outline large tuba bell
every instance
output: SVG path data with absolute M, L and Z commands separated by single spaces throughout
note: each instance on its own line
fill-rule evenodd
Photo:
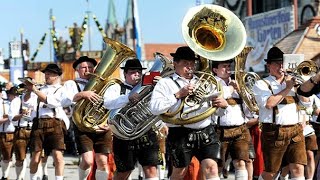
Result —
M 252 88 L 256 81 L 260 80 L 260 79 L 259 75 L 254 72 L 245 72 L 245 67 L 246 59 L 249 53 L 253 48 L 251 47 L 245 47 L 241 53 L 237 56 L 235 58 L 235 80 L 237 81 L 239 88 L 239 92 L 238 90 L 239 95 L 243 100 L 246 105 L 251 112 L 256 112 L 256 114 L 259 110 L 258 106 L 254 98 L 253 91 L 252 93 Z
M 149 103 L 151 98 L 151 94 L 154 87 L 154 85 L 143 85 L 141 81 L 133 88 L 130 94 L 134 93 L 138 93 L 141 99 L 137 102 L 130 102 L 124 108 L 114 109 L 109 111 L 108 122 L 110 128 L 115 136 L 121 139 L 126 140 L 132 140 L 138 138 L 144 134 L 152 128 L 157 131 L 161 128 L 155 124 L 160 120 L 158 116 L 152 114 L 149 108 Z M 161 77 L 164 77 L 172 73 L 172 63 L 160 53 L 156 53 L 154 65 L 151 67 L 150 72 L 159 72 Z
M 110 86 L 115 83 L 121 83 L 119 79 L 110 78 L 112 74 L 125 60 L 136 56 L 134 51 L 122 44 L 118 42 L 108 38 L 104 37 L 104 42 L 108 45 L 106 50 L 99 64 L 96 68 L 95 72 L 89 80 L 84 89 L 84 91 L 95 91 L 98 95 L 102 97 L 106 89 Z M 103 125 L 107 123 L 108 110 L 103 106 L 103 99 L 101 98 L 99 102 L 92 102 L 88 100 L 83 99 L 77 102 L 74 108 L 73 115 L 73 120 L 75 124 L 81 131 L 88 132 L 95 132 L 95 130 L 99 129 L 98 125 Z
M 241 21 L 234 13 L 227 9 L 217 5 L 207 4 L 194 7 L 189 10 L 183 20 L 182 25 L 182 31 L 184 39 L 190 48 L 198 54 L 203 57 L 212 60 L 219 61 L 228 60 L 233 58 L 241 52 L 244 47 L 246 43 L 246 32 L 244 27 Z

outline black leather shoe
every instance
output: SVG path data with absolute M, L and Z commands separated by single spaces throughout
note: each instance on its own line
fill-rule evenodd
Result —
M 48 176 L 47 175 L 43 175 L 42 180 L 48 180 Z
M 228 171 L 226 168 L 223 168 L 222 173 L 224 178 L 227 179 L 228 177 L 229 172 Z

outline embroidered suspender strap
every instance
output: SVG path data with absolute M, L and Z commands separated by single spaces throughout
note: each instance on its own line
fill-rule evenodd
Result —
M 175 81 L 171 75 L 170 77 L 173 81 L 178 87 L 180 90 L 181 88 L 181 87 L 176 80 Z
M 53 109 L 54 113 L 54 117 L 56 117 L 56 111 L 54 107 Z M 53 94 L 54 94 L 62 87 L 60 87 L 56 89 Z
M 19 111 L 21 115 L 23 113 L 22 108 L 22 104 L 23 100 L 21 95 L 20 97 L 20 101 L 21 99 L 20 106 L 20 110 Z M 18 122 L 18 129 L 20 126 L 20 120 L 22 119 L 19 119 Z
M 37 99 L 37 104 L 36 115 L 36 119 L 39 119 L 39 111 L 40 101 L 41 100 Z
M 134 89 L 133 88 L 129 86 L 124 84 L 125 83 L 121 83 L 120 86 L 121 86 L 120 95 L 124 95 L 125 94 L 127 89 L 130 90 Z
M 4 100 L 2 101 L 3 109 L 3 116 L 5 113 L 5 107 Z M 5 123 L 2 124 L 3 128 L 3 133 L 5 130 Z
M 81 90 L 79 85 L 77 81 L 75 79 L 74 81 L 77 87 L 78 92 L 81 92 Z
M 276 116 L 275 118 L 276 111 L 277 113 L 278 111 L 278 107 L 276 106 L 273 107 L 272 118 L 273 118 L 272 121 L 274 125 L 275 123 Z M 273 96 L 274 94 L 274 93 L 271 86 L 266 80 L 262 79 L 264 83 L 265 82 L 266 83 L 268 87 L 272 94 Z
M 170 77 L 175 84 L 176 84 L 179 89 L 181 89 L 181 87 L 176 80 L 175 81 L 171 75 Z M 185 108 L 181 108 L 180 114 L 184 113 L 183 112 L 183 109 Z

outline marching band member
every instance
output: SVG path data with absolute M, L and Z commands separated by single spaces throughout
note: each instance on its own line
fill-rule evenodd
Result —
M 318 150 L 313 152 L 315 153 L 314 160 L 315 168 L 314 175 L 315 179 L 319 179 L 320 173 L 320 168 L 319 164 L 320 154 L 319 150 L 320 142 L 320 119 L 319 115 L 320 111 L 320 100 L 316 95 L 312 95 L 310 98 L 311 101 L 313 105 L 312 108 L 312 112 L 310 120 L 310 123 L 315 131 L 316 141 L 317 147 L 318 145 Z
M 74 129 L 77 145 L 78 151 L 81 156 L 81 160 L 79 166 L 79 180 L 83 180 L 87 178 L 95 162 L 98 168 L 95 172 L 95 179 L 107 179 L 109 174 L 108 163 L 108 155 L 112 150 L 112 137 L 111 132 L 107 126 L 102 127 L 94 133 L 87 132 L 83 132 L 74 125 Z M 73 67 L 76 71 L 78 73 L 79 77 L 74 80 L 65 81 L 64 86 L 67 91 L 66 98 L 71 105 L 82 99 L 86 99 L 92 101 L 99 101 L 99 95 L 92 91 L 83 91 L 86 84 L 87 84 L 90 77 L 89 73 L 93 73 L 97 63 L 95 59 L 90 58 L 86 56 L 82 56 L 73 63 Z
M 220 133 L 221 149 L 221 163 L 220 168 L 224 167 L 227 155 L 227 152 L 229 152 L 233 161 L 232 161 L 235 168 L 235 179 L 244 180 L 248 179 L 248 174 L 246 167 L 246 163 L 250 161 L 249 154 L 249 149 L 251 143 L 251 138 L 249 130 L 246 126 L 246 122 L 248 121 L 249 114 L 251 118 L 251 115 L 247 107 L 241 98 L 238 93 L 239 89 L 236 81 L 231 79 L 231 64 L 233 60 L 227 61 L 213 61 L 212 66 L 215 77 L 223 86 L 224 98 L 228 101 L 228 106 L 226 110 L 225 115 L 217 117 L 217 121 L 218 131 Z M 252 173 L 249 176 L 252 177 Z
M 294 87 L 296 83 L 295 78 L 289 75 L 285 75 L 285 71 L 283 67 L 283 53 L 278 47 L 273 47 L 268 52 L 266 61 L 269 72 L 269 76 L 261 80 L 257 81 L 253 87 L 255 98 L 259 107 L 259 118 L 262 125 L 262 145 L 265 168 L 259 179 L 271 180 L 280 169 L 281 163 L 283 160 L 284 166 L 289 164 L 291 175 L 292 178 L 296 180 L 304 179 L 304 167 L 307 163 L 305 144 L 302 125 L 299 121 L 299 116 L 297 108 L 298 103 L 299 103 L 306 107 L 310 106 L 309 98 L 297 97 Z
M 23 93 L 21 97 L 20 98 L 18 92 L 14 93 L 16 94 L 11 94 L 15 97 L 14 98 L 11 102 L 11 103 L 8 115 L 9 118 L 13 123 L 15 127 L 14 140 L 14 147 L 13 147 L 16 159 L 16 164 L 15 162 L 17 178 L 19 180 L 25 179 L 25 173 L 27 165 L 27 162 L 25 162 L 27 151 L 28 146 L 30 138 L 31 126 L 31 111 L 32 111 L 34 107 L 33 106 L 29 107 L 24 102 L 24 100 L 26 96 L 30 96 L 31 91 L 28 90 L 28 92 Z M 20 86 L 25 86 L 24 84 L 20 84 Z M 20 87 L 21 88 L 25 89 L 23 88 L 25 87 Z M 11 96 L 10 93 L 9 96 Z
M 17 108 L 18 107 L 13 107 L 11 106 L 11 102 L 15 97 L 18 93 L 16 87 L 11 87 L 10 89 L 6 90 L 6 94 L 8 99 L 5 102 L 2 98 L 1 104 L 2 102 L 1 109 L 1 116 L 2 116 L 0 120 L 0 146 L 2 158 L 1 165 L 2 171 L 2 175 L 4 180 L 8 179 L 11 163 L 12 158 L 14 134 L 15 128 L 12 122 L 8 117 L 9 109 Z
M 64 136 L 68 127 L 69 129 L 69 120 L 66 115 L 62 107 L 63 101 L 63 95 L 65 91 L 60 84 L 60 77 L 63 71 L 55 64 L 48 64 L 44 70 L 41 71 L 45 74 L 45 80 L 46 84 L 39 90 L 34 83 L 26 81 L 26 86 L 28 90 L 33 92 L 36 96 L 32 99 L 26 99 L 34 106 L 36 110 L 33 117 L 33 122 L 30 139 L 31 156 L 30 167 L 30 180 L 38 179 L 36 173 L 40 162 L 42 150 L 43 150 L 47 156 L 52 153 L 53 158 L 55 166 L 55 180 L 62 180 L 64 172 L 64 163 L 63 152 L 65 149 Z
M 152 129 L 151 129 L 139 138 L 132 140 L 124 140 L 120 139 L 115 136 L 113 138 L 113 144 L 114 156 L 116 167 L 116 172 L 113 180 L 120 180 L 127 179 L 130 175 L 132 171 L 135 167 L 137 160 L 143 168 L 144 174 L 146 180 L 157 180 L 158 178 L 157 167 L 160 163 L 158 156 L 159 150 L 159 145 L 158 138 L 156 132 Z M 110 86 L 106 91 L 104 97 L 104 104 L 107 109 L 116 109 L 124 107 L 130 102 L 137 102 L 140 98 L 138 93 L 132 93 L 129 97 L 129 94 L 134 86 L 135 86 L 140 82 L 142 75 L 142 70 L 147 69 L 142 67 L 139 59 L 130 59 L 126 61 L 126 62 L 124 67 L 121 67 L 122 70 L 123 68 L 125 81 L 121 84 L 115 84 Z
M 305 176 L 306 180 L 312 180 L 314 176 L 315 168 L 315 156 L 314 152 L 317 152 L 318 148 L 317 141 L 317 137 L 314 131 L 313 127 L 310 123 L 310 118 L 311 120 L 312 116 L 313 107 L 311 106 L 307 108 L 305 107 L 300 107 L 300 118 L 304 128 L 305 144 L 307 155 L 307 166 L 305 166 Z M 314 102 L 314 96 L 311 96 L 310 98 L 310 102 Z
M 170 179 L 183 179 L 193 156 L 195 156 L 200 162 L 203 173 L 206 178 L 212 180 L 219 179 L 217 161 L 220 157 L 220 144 L 218 136 L 214 129 L 212 122 L 212 116 L 209 117 L 197 122 L 181 126 L 169 123 L 166 123 L 169 128 L 169 133 L 167 138 L 168 152 L 173 163 L 173 169 Z M 175 111 L 185 97 L 195 89 L 194 84 L 200 79 L 194 74 L 195 68 L 195 61 L 200 59 L 188 46 L 178 47 L 175 53 L 170 53 L 173 58 L 173 63 L 175 70 L 174 74 L 159 80 L 152 93 L 150 104 L 150 109 L 153 114 L 158 115 L 168 112 Z M 205 101 L 200 108 L 191 114 L 195 115 L 202 112 L 212 107 L 212 106 L 220 107 L 216 113 L 222 113 L 225 111 L 220 108 L 227 108 L 228 105 L 225 99 L 219 96 L 212 98 L 210 103 Z M 184 111 L 191 110 L 189 106 L 185 105 L 177 116 Z M 211 93 L 215 85 L 211 85 L 205 90 Z

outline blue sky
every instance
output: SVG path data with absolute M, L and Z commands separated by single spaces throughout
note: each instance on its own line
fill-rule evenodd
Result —
M 51 8 L 56 19 L 56 23 L 57 37 L 61 36 L 70 41 L 67 27 L 72 27 L 74 22 L 81 26 L 85 14 L 89 7 L 91 12 L 96 15 L 100 23 L 104 28 L 108 13 L 109 0 L 89 0 L 89 6 L 86 0 L 1 0 L 0 5 L 0 16 L 2 24 L 0 31 L 0 48 L 3 48 L 3 53 L 6 59 L 8 56 L 8 42 L 15 40 L 20 40 L 20 31 L 23 30 L 23 36 L 29 40 L 30 44 L 30 51 L 31 55 L 35 52 L 41 38 L 46 31 L 48 33 L 45 43 L 40 50 L 35 61 L 50 60 L 49 45 L 50 36 L 49 36 L 49 29 L 52 24 L 49 19 L 49 12 Z M 142 37 L 144 43 L 184 43 L 181 31 L 181 22 L 188 9 L 196 5 L 196 0 L 137 0 L 139 12 Z M 101 50 L 101 36 L 91 16 L 90 20 L 91 26 L 91 50 Z M 116 15 L 119 23 L 122 27 L 126 14 L 127 4 L 127 0 L 114 0 L 116 8 Z M 89 42 L 86 36 L 82 50 L 88 50 Z M 204 3 L 211 3 L 213 0 L 203 0 Z

